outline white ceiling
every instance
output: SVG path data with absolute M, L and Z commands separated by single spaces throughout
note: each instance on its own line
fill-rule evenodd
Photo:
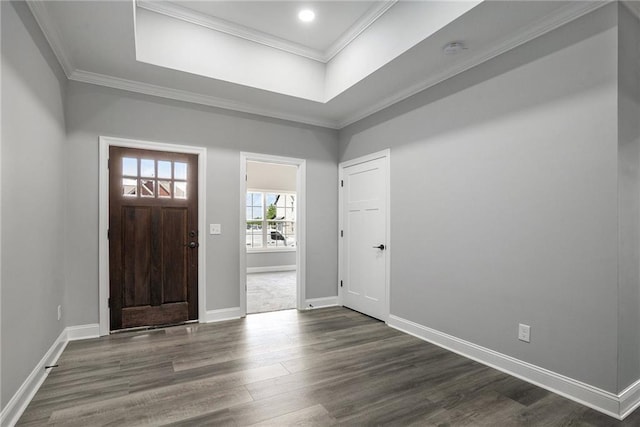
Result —
M 354 1 L 303 1 L 299 0 L 277 1 L 268 0 L 256 1 L 235 0 L 194 1 L 136 0 L 137 7 L 175 18 L 220 32 L 229 34 L 274 48 L 280 49 L 325 63 L 331 59 L 394 4 L 398 0 Z M 303 9 L 311 9 L 317 15 L 313 23 L 304 23 L 297 19 L 298 12 Z
M 139 7 L 132 1 L 29 1 L 30 7 L 69 79 L 131 91 L 333 128 L 341 128 L 568 22 L 606 3 L 593 1 L 457 1 L 320 2 L 228 1 L 200 2 L 140 2 Z M 309 29 L 302 27 L 292 15 L 301 4 L 315 6 L 318 17 Z M 452 41 L 462 41 L 468 49 L 455 56 L 444 55 L 442 47 Z
M 376 9 L 388 2 L 377 1 L 229 1 L 182 1 L 178 5 L 213 18 L 222 19 L 249 28 L 295 43 L 323 52 L 328 50 L 338 39 L 364 17 L 370 9 Z M 311 23 L 304 23 L 297 19 L 298 12 L 303 9 L 312 9 L 316 15 L 315 21 Z

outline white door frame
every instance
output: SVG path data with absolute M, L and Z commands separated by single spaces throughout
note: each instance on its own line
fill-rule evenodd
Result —
M 240 317 L 246 316 L 246 277 L 247 273 L 246 228 L 246 198 L 247 184 L 246 180 L 247 172 L 247 161 L 253 161 L 295 166 L 297 167 L 296 180 L 296 191 L 297 195 L 296 210 L 296 270 L 297 296 L 296 309 L 301 310 L 305 307 L 306 297 L 305 289 L 306 265 L 306 161 L 302 159 L 256 153 L 240 152 L 240 237 L 240 285 Z
M 109 147 L 113 146 L 160 151 L 194 154 L 198 155 L 198 227 L 201 238 L 198 253 L 198 321 L 204 324 L 206 320 L 206 237 L 206 209 L 206 148 L 175 144 L 100 136 L 99 141 L 99 327 L 101 336 L 110 334 L 110 316 L 108 304 L 109 292 L 109 244 L 107 236 L 109 224 L 109 173 L 108 169 Z
M 386 149 L 381 151 L 343 162 L 339 163 L 339 181 L 340 185 L 339 198 L 339 230 L 344 230 L 344 198 L 342 188 L 342 183 L 344 179 L 344 169 L 351 166 L 383 158 L 386 165 L 385 189 L 386 229 L 387 240 L 385 244 L 386 257 L 385 262 L 385 267 L 386 273 L 385 278 L 386 300 L 384 311 L 383 321 L 388 322 L 390 314 L 390 288 L 391 284 L 390 277 L 391 241 L 390 216 L 390 149 Z M 344 269 L 344 238 L 339 237 L 339 266 L 339 280 L 342 284 Z M 339 305 L 343 306 L 344 298 L 343 287 L 339 285 L 338 290 L 338 295 Z

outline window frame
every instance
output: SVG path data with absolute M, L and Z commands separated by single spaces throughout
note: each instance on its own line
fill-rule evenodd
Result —
M 265 246 L 254 248 L 245 245 L 246 253 L 263 253 L 286 252 L 293 252 L 297 251 L 298 235 L 297 223 L 298 197 L 297 191 L 291 191 L 256 188 L 251 188 L 247 187 L 245 193 L 245 213 L 248 206 L 246 202 L 246 195 L 250 193 L 261 193 L 262 197 L 262 218 L 259 220 L 250 219 L 245 215 L 245 231 L 246 229 L 246 224 L 250 221 L 262 221 L 262 241 L 265 242 L 267 241 L 268 222 L 272 222 L 275 220 L 270 220 L 266 218 L 267 211 L 268 207 L 266 203 L 266 193 L 294 196 L 295 198 L 294 211 L 296 214 L 292 220 L 277 220 L 280 222 L 285 222 L 292 223 L 296 229 L 295 237 L 296 245 L 294 246 Z

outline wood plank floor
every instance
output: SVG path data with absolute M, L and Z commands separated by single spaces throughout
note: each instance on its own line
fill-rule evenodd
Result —
M 97 339 L 71 342 L 21 418 L 18 425 L 109 426 L 189 426 L 388 425 L 445 426 L 640 426 L 640 410 L 620 422 L 542 389 L 388 327 L 382 323 L 350 310 L 337 307 L 306 312 L 284 311 L 252 315 L 244 319 L 212 324 L 196 324 L 148 331 L 123 333 Z

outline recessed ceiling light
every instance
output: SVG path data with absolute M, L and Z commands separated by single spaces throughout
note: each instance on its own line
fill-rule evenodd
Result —
M 449 43 L 443 47 L 443 52 L 448 55 L 452 55 L 457 54 L 465 50 L 467 50 L 466 46 L 461 42 L 452 42 L 450 43 Z
M 299 12 L 298 17 L 301 21 L 306 22 L 310 22 L 314 20 L 315 18 L 315 14 L 312 10 L 308 9 L 304 9 Z

